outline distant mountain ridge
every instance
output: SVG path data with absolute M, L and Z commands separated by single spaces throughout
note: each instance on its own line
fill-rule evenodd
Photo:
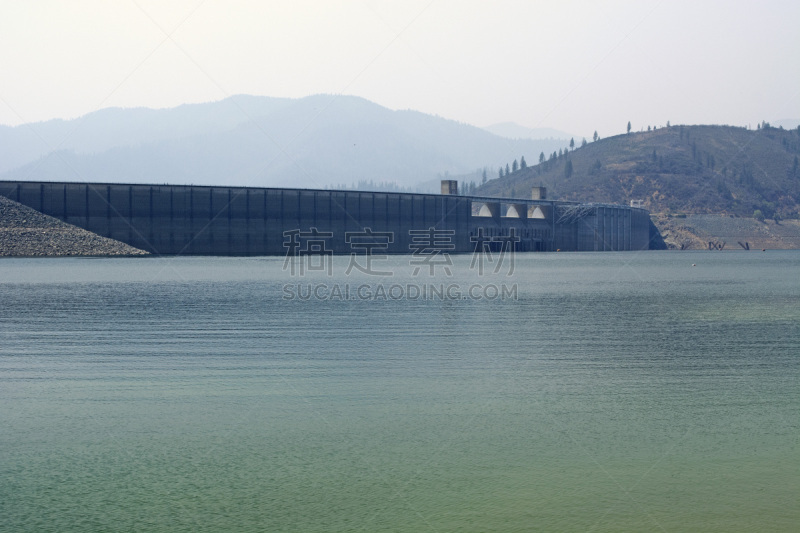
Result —
M 131 146 L 219 131 L 229 130 L 255 116 L 263 116 L 290 105 L 293 100 L 284 98 L 263 98 L 241 95 L 211 104 L 187 104 L 172 108 L 161 109 L 139 108 L 105 108 L 71 120 L 56 119 L 12 127 L 0 125 L 0 173 L 20 166 L 54 151 L 73 151 L 79 154 L 96 153 L 120 146 Z
M 70 121 L 56 120 L 14 127 L 0 127 L 0 179 L 312 187 L 320 188 L 361 182 L 394 183 L 404 188 L 431 182 L 441 175 L 469 173 L 484 167 L 495 168 L 522 156 L 532 159 L 541 151 L 566 146 L 563 140 L 514 140 L 500 137 L 480 128 L 413 111 L 393 111 L 358 97 L 321 95 L 292 99 L 237 95 L 218 102 L 186 105 L 168 109 L 104 109 Z
M 510 139 L 560 139 L 568 141 L 575 138 L 577 143 L 582 137 L 551 128 L 530 128 L 511 122 L 504 122 L 491 125 L 483 128 L 493 134 Z

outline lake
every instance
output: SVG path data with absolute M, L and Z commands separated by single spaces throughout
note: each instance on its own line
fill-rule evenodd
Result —
M 306 258 L 59 258 L 0 259 L 0 531 L 77 531 L 794 531 L 800 521 L 800 251 L 744 252 L 497 253 L 493 257 L 444 256 L 425 262 L 414 256 Z

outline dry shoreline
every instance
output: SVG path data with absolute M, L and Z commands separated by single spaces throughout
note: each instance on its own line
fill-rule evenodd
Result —
M 773 220 L 760 221 L 750 218 L 732 217 L 728 215 L 692 214 L 681 215 L 651 214 L 651 218 L 658 229 L 669 249 L 699 250 L 720 249 L 729 250 L 760 249 L 800 249 L 800 220 L 787 220 L 777 222 Z

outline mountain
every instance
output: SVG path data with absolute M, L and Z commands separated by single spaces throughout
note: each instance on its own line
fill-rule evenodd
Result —
M 11 170 L 56 151 L 72 151 L 78 154 L 88 154 L 99 153 L 115 147 L 138 145 L 231 129 L 253 117 L 265 116 L 291 104 L 293 100 L 282 98 L 262 98 L 244 95 L 209 104 L 189 104 L 167 109 L 134 108 L 130 109 L 114 108 L 102 109 L 73 120 L 54 120 L 11 127 L 0 125 L 0 172 Z
M 505 122 L 488 126 L 483 129 L 495 135 L 511 139 L 558 139 L 568 141 L 574 138 L 580 140 L 581 137 L 550 128 L 530 128 L 511 122 Z
M 1 179 L 310 187 L 319 188 L 362 182 L 393 183 L 403 187 L 412 187 L 447 174 L 466 174 L 487 166 L 493 169 L 523 155 L 531 159 L 541 151 L 567 146 L 563 140 L 510 140 L 469 125 L 413 111 L 393 111 L 358 97 L 319 95 L 298 99 L 283 99 L 242 95 L 211 103 L 186 105 L 170 109 L 105 109 L 71 121 L 52 121 L 0 129 Z
M 766 218 L 797 218 L 800 214 L 800 169 L 797 164 L 800 153 L 800 129 L 787 130 L 768 126 L 757 130 L 724 126 L 672 126 L 651 131 L 620 135 L 592 142 L 560 156 L 552 153 L 541 163 L 488 182 L 477 190 L 478 195 L 527 197 L 532 186 L 543 184 L 548 188 L 548 196 L 554 199 L 628 204 L 631 200 L 641 200 L 644 207 L 655 213 L 712 213 L 751 217 L 761 215 Z

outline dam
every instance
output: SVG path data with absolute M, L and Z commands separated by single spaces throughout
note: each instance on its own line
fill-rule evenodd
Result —
M 454 253 L 501 250 L 510 245 L 517 251 L 616 251 L 647 250 L 650 242 L 650 217 L 645 209 L 620 205 L 548 201 L 544 188 L 535 187 L 530 198 L 498 198 L 458 195 L 456 182 L 444 180 L 441 194 L 218 186 L 13 181 L 0 181 L 0 195 L 73 225 L 159 255 L 209 255 L 228 256 L 283 255 L 299 250 L 318 253 L 348 254 L 369 249 L 385 253 L 408 254 L 423 247 Z

